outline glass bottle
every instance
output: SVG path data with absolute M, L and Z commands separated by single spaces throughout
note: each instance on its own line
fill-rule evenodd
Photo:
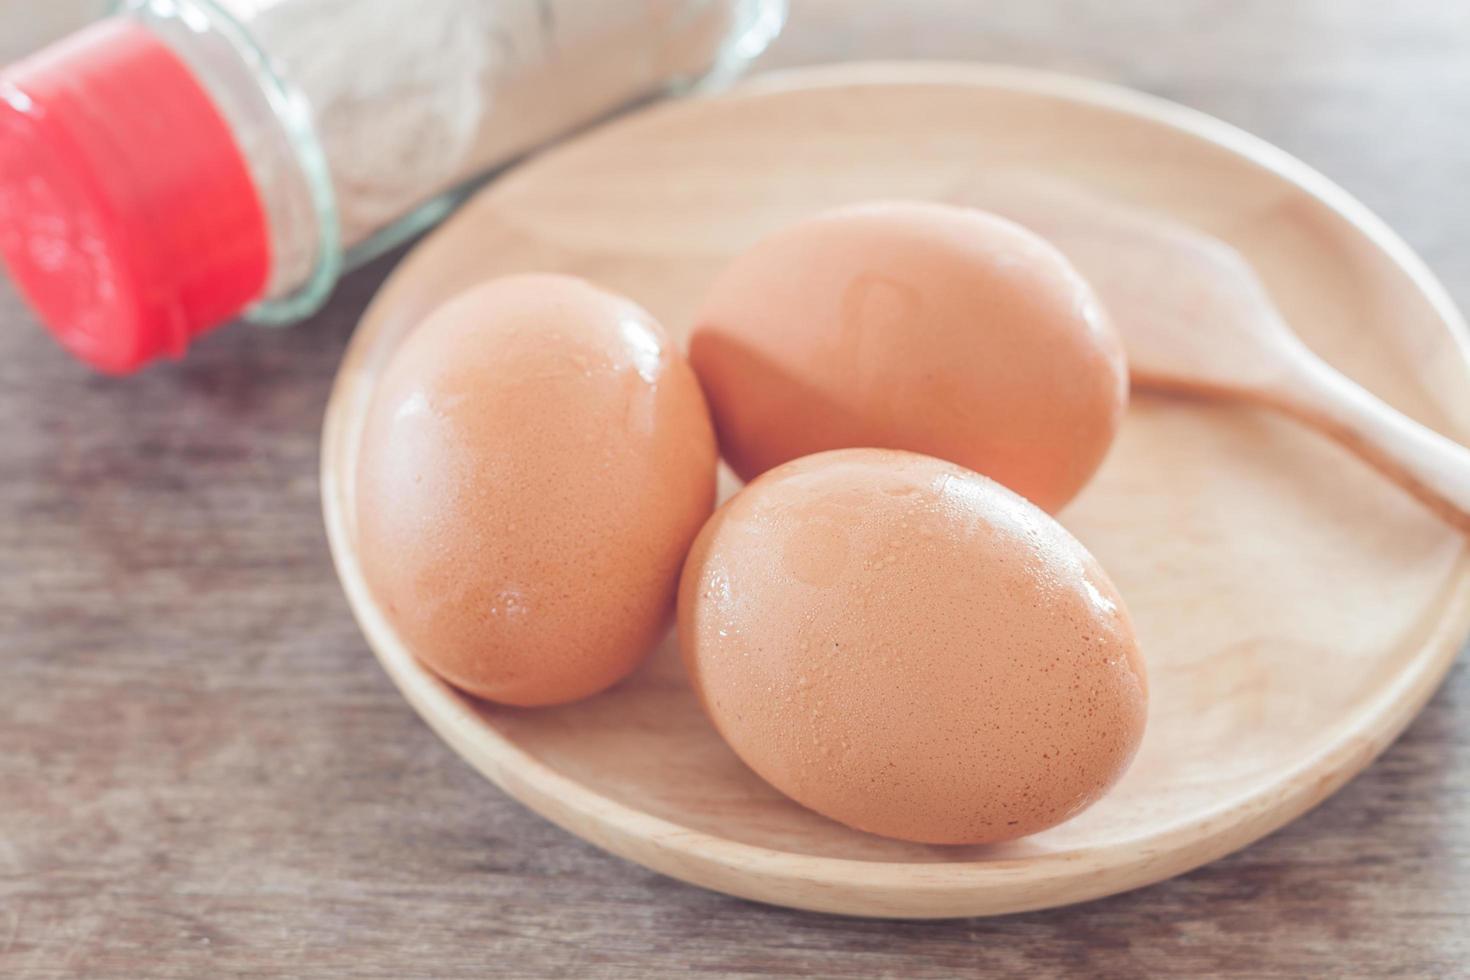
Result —
M 238 316 L 268 324 L 295 323 L 320 307 L 343 272 L 440 220 L 487 170 L 636 101 L 732 75 L 763 50 L 785 23 L 784 0 L 127 0 L 112 15 L 0 72 L 0 253 L 22 293 L 66 347 L 104 372 L 126 373 L 162 355 L 181 356 L 194 336 Z

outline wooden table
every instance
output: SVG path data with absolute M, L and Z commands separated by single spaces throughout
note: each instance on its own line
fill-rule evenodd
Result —
M 1470 674 L 1462 664 L 1409 732 L 1369 771 L 1314 813 L 1244 852 L 1166 884 L 1081 907 L 1000 919 L 928 923 L 858 921 L 765 908 L 687 887 L 607 856 L 528 813 L 470 770 L 428 732 L 380 672 L 351 620 L 328 561 L 317 500 L 317 433 L 332 374 L 356 318 L 391 264 L 387 260 L 350 278 L 322 316 L 290 332 L 229 328 L 201 342 L 188 359 L 122 382 L 93 377 L 53 348 L 7 288 L 0 285 L 0 960 L 4 977 L 565 976 L 789 975 L 942 977 L 968 972 L 1294 976 L 1447 975 L 1470 969 Z M 1240 0 L 867 3 L 799 0 L 790 28 L 766 66 L 877 56 L 1009 60 L 1123 82 L 1212 112 L 1276 142 L 1333 176 L 1396 226 L 1470 307 L 1470 8 L 1458 0 Z

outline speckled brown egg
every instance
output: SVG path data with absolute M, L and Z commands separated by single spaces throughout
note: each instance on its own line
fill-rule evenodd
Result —
M 776 232 L 736 258 L 716 279 L 696 318 L 689 354 L 710 402 L 722 449 L 733 469 L 747 480 L 780 463 L 822 450 L 852 447 L 896 448 L 930 454 L 985 473 L 1052 512 L 1073 498 L 1100 465 L 1113 439 L 1128 400 L 1124 350 L 1094 292 L 1056 247 L 1017 224 L 972 208 L 902 201 L 857 205 L 830 211 Z
M 465 292 L 433 313 L 399 346 L 374 393 L 362 439 L 356 479 L 357 540 L 364 576 L 399 637 L 432 670 L 467 692 L 516 706 L 567 702 L 602 690 L 631 672 L 668 626 L 683 556 L 714 505 L 716 453 L 711 423 L 695 377 L 660 325 L 634 303 L 571 277 L 526 275 L 500 279 Z
M 1005 841 L 1051 827 L 1091 805 L 1122 775 L 1140 743 L 1147 709 L 1144 666 L 1123 601 L 1094 558 L 1055 520 L 1000 484 L 959 466 L 917 454 L 871 449 L 824 452 L 777 467 L 746 487 L 708 521 L 686 561 L 679 593 L 679 638 L 692 683 L 713 723 L 743 761 L 782 792 L 819 813 L 861 830 L 918 842 L 955 844 Z

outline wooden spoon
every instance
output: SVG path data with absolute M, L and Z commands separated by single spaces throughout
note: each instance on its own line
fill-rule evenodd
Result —
M 957 198 L 1010 218 L 1046 236 L 1070 258 L 1097 289 L 1126 345 L 1134 387 L 1245 401 L 1280 411 L 1330 436 L 1403 487 L 1458 530 L 1470 535 L 1470 450 L 1403 415 L 1324 362 L 1301 341 L 1273 303 L 1260 279 L 1239 253 L 1221 241 L 1171 220 L 1115 204 L 1066 183 L 1001 179 L 968 186 Z M 1150 285 L 1163 279 L 1174 285 L 1164 293 Z

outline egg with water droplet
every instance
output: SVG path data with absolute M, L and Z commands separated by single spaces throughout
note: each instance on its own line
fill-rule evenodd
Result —
M 660 325 L 636 304 L 571 276 L 511 276 L 473 288 L 432 312 L 396 349 L 372 395 L 356 470 L 356 532 L 364 576 L 398 636 L 426 665 L 457 687 L 486 698 L 517 705 L 560 703 L 593 694 L 629 674 L 667 628 L 683 556 L 715 502 L 716 449 L 710 419 L 695 377 Z
M 814 452 L 847 447 L 886 447 L 930 454 L 985 473 L 1053 512 L 1080 491 L 1102 461 L 1123 417 L 1129 387 L 1122 345 L 1093 290 L 1058 249 L 1020 225 L 976 209 L 927 202 L 891 201 L 840 207 L 779 230 L 736 258 L 716 279 L 697 313 L 689 357 L 706 390 L 727 461 L 746 480 L 778 464 Z
M 1049 515 L 992 480 L 950 463 L 911 453 L 861 448 L 816 454 L 775 468 L 748 485 L 707 522 L 686 560 L 679 596 L 678 638 L 692 684 L 715 726 L 749 767 L 801 804 L 860 830 L 927 843 L 993 843 L 1029 834 L 1063 821 L 1093 803 L 1123 774 L 1141 741 L 1146 712 L 1145 670 L 1126 608 L 1113 585 L 1086 549 Z M 861 557 L 886 545 L 907 505 L 897 488 L 924 497 L 939 533 L 910 539 L 895 562 L 874 568 Z M 723 581 L 739 603 L 711 603 L 704 596 L 711 577 Z M 803 645 L 802 633 L 831 638 L 814 651 Z M 827 670 L 823 651 L 841 653 L 840 670 Z M 828 758 L 831 745 L 844 746 L 839 765 Z M 794 554 L 792 541 L 821 554 Z M 791 725 L 791 709 L 809 724 Z

